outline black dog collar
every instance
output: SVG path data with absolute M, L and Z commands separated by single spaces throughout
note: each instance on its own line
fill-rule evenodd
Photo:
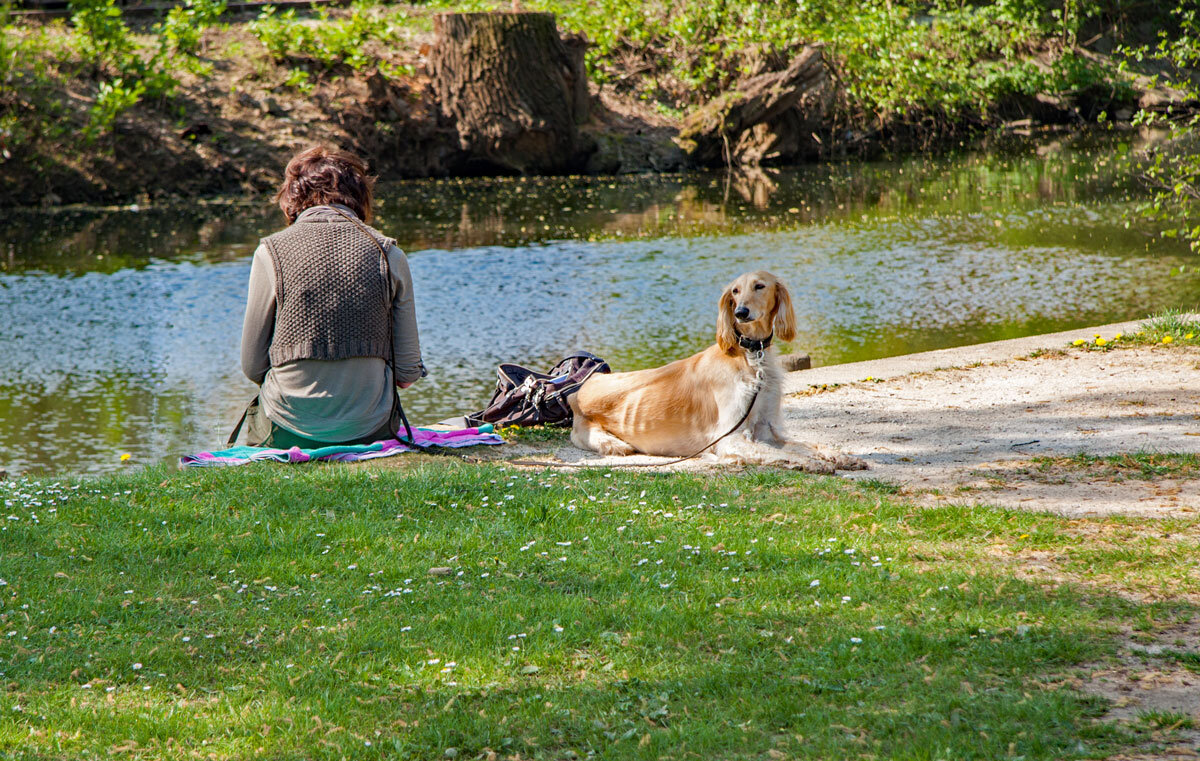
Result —
M 771 344 L 773 337 L 773 333 L 762 339 L 750 339 L 735 330 L 739 346 L 749 352 L 764 352 Z

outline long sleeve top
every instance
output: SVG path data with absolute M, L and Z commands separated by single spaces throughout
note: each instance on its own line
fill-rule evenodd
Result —
M 273 334 L 276 302 L 276 273 L 266 246 L 260 246 L 253 256 L 242 339 L 241 361 L 244 375 L 260 386 L 260 403 L 269 420 L 296 434 L 321 441 L 347 441 L 367 435 L 382 426 L 391 414 L 395 384 L 415 381 L 425 374 L 420 352 L 412 280 L 406 256 L 394 245 L 388 251 L 391 280 L 393 350 L 395 354 L 396 379 L 386 361 L 376 357 L 357 357 L 333 361 L 302 359 L 272 367 L 268 356 Z

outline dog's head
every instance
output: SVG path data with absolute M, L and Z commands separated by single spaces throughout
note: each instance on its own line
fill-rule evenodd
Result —
M 738 334 L 754 340 L 764 339 L 773 334 L 778 340 L 789 341 L 795 338 L 795 317 L 790 295 L 787 289 L 777 277 L 765 271 L 756 271 L 741 275 L 726 287 L 720 299 L 717 332 L 717 342 L 723 351 L 732 352 L 738 348 Z

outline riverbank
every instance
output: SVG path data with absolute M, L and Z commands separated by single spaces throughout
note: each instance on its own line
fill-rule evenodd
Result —
M 5 84 L 0 92 L 0 206 L 146 202 L 159 198 L 270 191 L 290 153 L 311 141 L 338 144 L 367 156 L 381 178 L 462 176 L 487 171 L 460 143 L 454 124 L 440 108 L 428 69 L 433 44 L 432 14 L 458 6 L 358 6 L 348 9 L 227 14 L 214 4 L 197 2 L 162 20 L 91 22 L 85 14 L 74 27 L 25 19 L 4 23 Z M 831 83 L 791 118 L 769 125 L 778 162 L 959 146 L 993 132 L 1027 133 L 1101 123 L 1128 130 L 1142 109 L 1155 112 L 1182 106 L 1182 94 L 1154 85 L 1149 67 L 1136 74 L 1121 70 L 1112 52 L 1121 42 L 1114 19 L 1088 15 L 1072 19 L 986 8 L 927 17 L 900 3 L 884 12 L 870 4 L 850 27 L 815 22 L 817 16 L 737 26 L 723 18 L 701 36 L 741 35 L 718 54 L 682 45 L 683 32 L 662 19 L 605 18 L 594 9 L 545 2 L 536 6 L 559 13 L 560 28 L 589 38 L 590 114 L 580 128 L 586 155 L 576 170 L 596 174 L 674 171 L 699 162 L 678 138 L 689 117 L 765 74 L 786 69 L 790 50 L 803 41 L 818 41 Z M 899 57 L 862 55 L 873 47 Z M 645 9 L 630 1 L 627 10 L 641 18 Z

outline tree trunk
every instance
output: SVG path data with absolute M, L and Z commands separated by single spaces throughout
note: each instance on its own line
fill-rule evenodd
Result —
M 586 141 L 581 140 L 576 125 L 586 119 L 588 95 L 582 56 L 587 43 L 580 38 L 564 41 L 558 34 L 553 13 L 498 12 L 494 13 L 448 13 L 435 16 L 436 42 L 430 62 L 442 111 L 455 122 L 462 149 L 471 155 L 476 172 L 557 172 L 578 169 L 586 159 Z

